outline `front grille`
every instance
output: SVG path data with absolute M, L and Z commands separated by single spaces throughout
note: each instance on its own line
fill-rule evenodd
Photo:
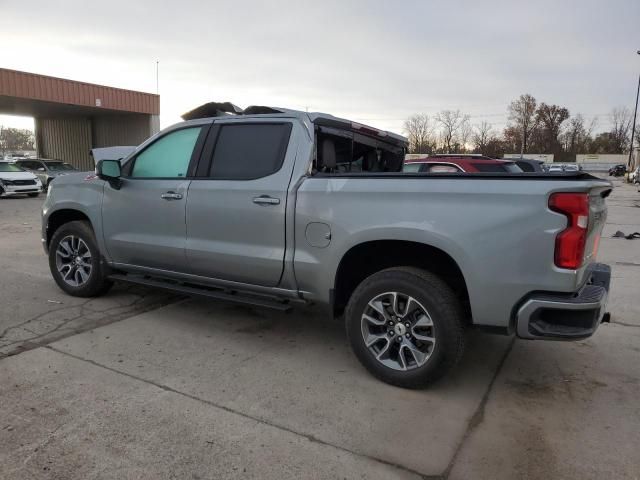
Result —
M 35 185 L 37 181 L 33 180 L 14 180 L 10 182 L 6 182 L 6 183 L 11 184 L 18 186 L 29 185 Z

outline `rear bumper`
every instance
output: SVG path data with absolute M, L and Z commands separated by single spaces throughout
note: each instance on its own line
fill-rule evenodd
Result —
M 520 338 L 529 339 L 564 340 L 575 340 L 587 338 L 593 334 L 603 320 L 607 321 L 606 305 L 608 296 L 611 273 L 610 267 L 605 264 L 592 264 L 587 283 L 575 293 L 565 294 L 541 293 L 528 296 L 521 305 L 516 314 L 516 333 Z

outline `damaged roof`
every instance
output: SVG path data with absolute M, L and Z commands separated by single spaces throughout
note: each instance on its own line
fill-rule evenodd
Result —
M 350 120 L 344 119 L 328 114 L 316 112 L 306 112 L 284 108 L 263 106 L 249 106 L 245 110 L 230 102 L 209 102 L 195 108 L 192 110 L 183 114 L 181 118 L 185 121 L 206 118 L 210 118 L 230 116 L 251 115 L 269 115 L 286 114 L 290 116 L 301 117 L 317 125 L 331 126 L 359 131 L 364 134 L 380 137 L 386 137 L 394 143 L 407 143 L 407 139 L 401 135 L 360 124 Z

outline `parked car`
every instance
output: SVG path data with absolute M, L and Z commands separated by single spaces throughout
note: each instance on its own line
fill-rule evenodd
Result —
M 405 160 L 403 171 L 408 172 L 435 173 L 454 173 L 459 172 L 476 173 L 480 172 L 491 173 L 520 173 L 523 171 L 512 161 L 499 160 L 477 155 L 458 155 L 448 154 L 446 155 L 430 155 L 420 158 L 410 158 Z
M 634 169 L 630 174 L 629 172 L 628 179 L 629 183 L 640 183 L 640 166 Z
M 407 140 L 400 136 L 326 114 L 261 107 L 241 109 L 228 103 L 204 105 L 184 116 L 187 120 L 152 136 L 125 159 L 98 161 L 95 175 L 70 174 L 53 181 L 42 211 L 42 239 L 54 281 L 68 294 L 80 297 L 101 296 L 116 280 L 279 310 L 313 304 L 323 307 L 333 316 L 345 318 L 347 335 L 356 356 L 371 373 L 386 382 L 404 387 L 419 388 L 445 374 L 463 355 L 465 327 L 472 326 L 528 339 L 566 340 L 588 338 L 607 317 L 606 306 L 610 267 L 595 262 L 595 253 L 607 213 L 605 199 L 612 189 L 611 183 L 578 171 L 560 177 L 545 174 L 480 176 L 473 174 L 434 176 L 402 172 Z
M 578 171 L 580 170 L 580 166 L 577 164 L 565 164 L 562 166 L 564 171 Z
M 622 164 L 618 164 L 613 167 L 610 168 L 608 172 L 609 176 L 614 176 L 618 177 L 619 176 L 623 176 L 626 172 L 626 165 Z
M 22 169 L 18 166 L 12 163 L 6 162 L 0 162 L 0 197 L 24 194 L 33 197 L 37 197 L 42 190 L 42 185 L 39 179 L 33 174 Z
M 564 170 L 564 169 L 563 165 L 559 164 L 551 164 L 553 165 L 549 165 L 548 172 L 563 172 Z
M 39 158 L 32 159 L 17 160 L 15 164 L 24 169 L 33 173 L 39 178 L 43 185 L 44 189 L 48 189 L 50 182 L 57 177 L 78 171 L 77 169 L 68 163 L 58 160 L 43 159 Z

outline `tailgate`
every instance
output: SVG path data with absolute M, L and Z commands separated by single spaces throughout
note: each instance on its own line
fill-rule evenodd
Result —
M 607 208 L 605 198 L 611 193 L 611 186 L 607 185 L 599 185 L 592 188 L 589 192 L 589 209 L 588 230 L 585 248 L 585 253 L 584 264 L 585 266 L 595 261 L 602 231 L 606 221 L 607 213 Z

